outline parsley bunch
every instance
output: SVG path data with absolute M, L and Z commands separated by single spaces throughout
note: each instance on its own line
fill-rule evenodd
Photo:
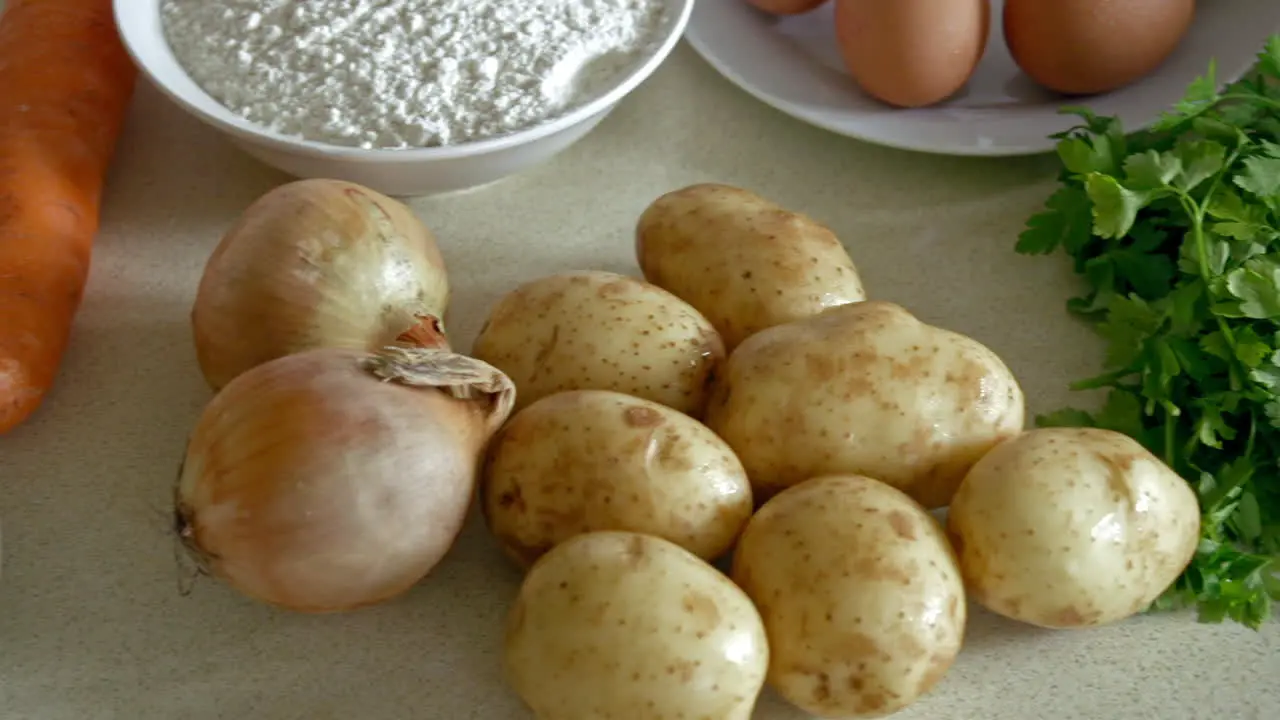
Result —
M 1062 248 L 1086 282 L 1087 292 L 1069 301 L 1068 310 L 1092 324 L 1108 344 L 1104 372 L 1071 387 L 1106 390 L 1106 401 L 1097 413 L 1069 409 L 1036 418 L 1041 426 L 1097 426 L 1129 434 L 1165 461 L 1197 489 L 1203 517 L 1201 542 L 1190 566 L 1154 605 L 1158 609 L 1195 605 L 1203 622 L 1232 620 L 1256 629 L 1270 617 L 1273 603 L 1280 600 L 1280 34 L 1270 39 L 1252 73 L 1220 90 L 1212 68 L 1190 86 L 1184 99 L 1147 129 L 1126 136 L 1118 119 L 1098 116 L 1083 107 L 1063 110 L 1082 119 L 1078 126 L 1054 136 L 1062 166 L 1059 187 L 1021 233 L 1017 252 L 1043 255 Z

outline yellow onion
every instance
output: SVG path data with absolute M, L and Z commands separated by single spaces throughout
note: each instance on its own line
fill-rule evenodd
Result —
M 374 353 L 328 347 L 274 359 L 242 374 L 225 387 L 205 409 L 190 439 L 175 493 L 175 525 L 181 539 L 203 570 L 252 598 L 291 610 L 319 613 L 349 610 L 391 599 L 417 583 L 443 558 L 462 528 L 475 487 L 478 461 L 488 440 L 510 414 L 516 389 L 510 380 L 491 365 L 447 350 L 389 347 Z
M 278 357 L 324 346 L 371 350 L 398 343 L 430 347 L 448 347 L 439 326 L 447 309 L 449 290 L 445 266 L 433 235 L 408 207 L 395 200 L 358 185 L 335 180 L 314 179 L 292 182 L 273 189 L 250 206 L 222 239 L 207 262 L 191 314 L 198 362 L 208 383 L 217 390 L 248 369 Z

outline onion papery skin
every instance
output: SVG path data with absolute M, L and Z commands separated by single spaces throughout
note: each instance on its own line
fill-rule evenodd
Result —
M 378 603 L 402 594 L 426 576 L 444 557 L 461 530 L 475 490 L 478 463 L 487 441 L 510 414 L 515 388 L 504 374 L 479 361 L 447 351 L 388 348 L 378 354 L 330 347 L 275 359 L 241 374 L 208 404 L 191 436 L 175 492 L 175 522 L 182 540 L 202 568 L 253 599 L 298 612 L 319 613 L 346 611 Z
M 372 351 L 397 342 L 435 347 L 448 347 L 443 332 L 431 331 L 445 320 L 450 292 L 445 264 L 432 232 L 404 204 L 362 186 L 335 180 L 314 179 L 291 182 L 271 190 L 252 204 L 226 233 L 206 263 L 191 315 L 197 359 L 206 381 L 216 391 L 248 369 L 279 357 L 321 347 L 337 347 Z

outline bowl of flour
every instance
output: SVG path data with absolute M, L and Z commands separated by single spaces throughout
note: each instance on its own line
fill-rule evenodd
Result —
M 355 182 L 393 196 L 428 195 L 482 186 L 546 161 L 590 132 L 622 99 L 647 79 L 670 54 L 687 24 L 694 0 L 197 0 L 115 0 L 115 12 L 123 40 L 143 74 L 169 98 L 258 159 L 296 177 L 328 177 Z

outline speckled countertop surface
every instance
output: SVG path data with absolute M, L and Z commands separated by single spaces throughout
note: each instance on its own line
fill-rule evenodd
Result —
M 500 627 L 518 578 L 474 520 L 444 564 L 410 595 L 384 606 L 337 618 L 290 615 L 251 603 L 213 581 L 201 581 L 185 597 L 166 511 L 185 436 L 209 396 L 196 368 L 187 318 L 202 264 L 223 231 L 252 200 L 286 178 L 249 159 L 143 86 L 111 182 L 90 286 L 57 391 L 34 421 L 0 440 L 0 511 L 5 555 L 0 587 L 0 718 L 16 720 L 506 720 L 526 717 L 499 677 Z M 1088 332 L 1065 317 L 1062 304 L 1074 287 L 1064 258 L 1026 259 L 1012 252 L 1015 234 L 1051 189 L 1052 162 L 1044 158 L 987 161 L 913 155 L 866 145 L 807 127 L 759 104 L 718 77 L 686 47 L 589 137 L 548 165 L 478 192 L 412 203 L 442 241 L 454 289 L 452 329 L 466 348 L 492 302 L 520 280 L 575 267 L 634 273 L 631 230 L 644 205 L 665 191 L 700 180 L 744 186 L 825 221 L 845 240 L 872 295 L 902 303 L 927 320 L 970 334 L 1000 352 L 1021 380 L 1034 413 L 1066 403 L 1066 383 L 1097 366 L 1099 347 Z M 1050 633 L 974 613 L 964 653 L 938 689 L 899 717 L 904 720 L 1258 720 L 1280 718 L 1280 623 L 1258 634 L 1234 627 L 1197 625 L 1185 616 L 1149 617 L 1094 631 Z M 756 716 L 761 720 L 799 720 L 800 715 L 767 696 Z

